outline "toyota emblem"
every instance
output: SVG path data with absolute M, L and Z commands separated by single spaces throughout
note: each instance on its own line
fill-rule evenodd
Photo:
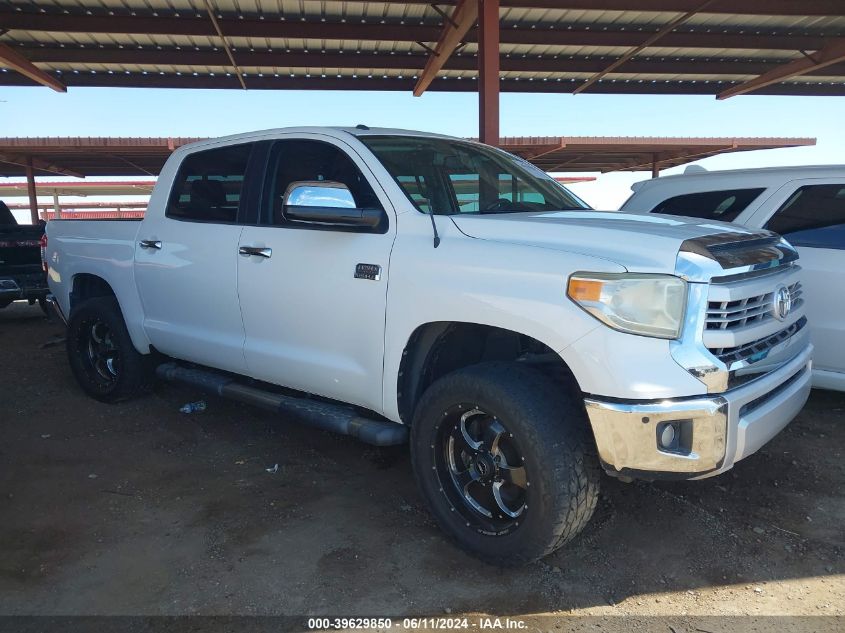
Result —
M 776 290 L 774 294 L 773 309 L 773 314 L 778 320 L 782 321 L 790 314 L 792 307 L 792 297 L 789 289 L 784 285 L 780 285 Z

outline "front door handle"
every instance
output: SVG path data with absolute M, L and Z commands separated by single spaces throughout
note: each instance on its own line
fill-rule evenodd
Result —
M 141 248 L 149 249 L 153 249 L 160 250 L 162 247 L 162 242 L 157 240 L 140 240 L 139 244 Z
M 265 258 L 270 258 L 272 255 L 272 249 L 265 247 L 256 247 L 241 246 L 239 249 L 239 254 L 246 256 L 259 256 Z

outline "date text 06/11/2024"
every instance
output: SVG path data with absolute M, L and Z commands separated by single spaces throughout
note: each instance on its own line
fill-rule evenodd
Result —
M 394 620 L 390 618 L 309 618 L 307 622 L 307 628 L 311 630 L 334 630 L 367 629 L 384 631 L 394 628 L 408 630 L 439 630 L 460 629 L 467 630 L 471 629 L 484 630 L 523 630 L 527 628 L 525 621 L 508 617 L 494 617 L 480 616 L 474 618 L 460 616 L 456 617 L 432 617 L 406 618 Z

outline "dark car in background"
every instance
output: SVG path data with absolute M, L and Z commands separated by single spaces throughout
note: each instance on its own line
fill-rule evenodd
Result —
M 44 222 L 34 225 L 19 225 L 11 211 L 5 203 L 0 200 L 0 308 L 4 308 L 18 300 L 26 300 L 32 305 L 37 301 L 46 312 L 46 297 L 49 291 L 41 256 L 42 239 L 45 232 Z

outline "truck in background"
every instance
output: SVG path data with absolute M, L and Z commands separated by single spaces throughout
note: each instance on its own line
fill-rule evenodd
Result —
M 0 309 L 7 307 L 14 301 L 27 300 L 31 305 L 38 302 L 46 313 L 46 297 L 49 292 L 46 276 L 42 263 L 42 239 L 45 234 L 44 224 L 30 225 L 19 225 L 12 212 L 4 202 L 0 199 Z

